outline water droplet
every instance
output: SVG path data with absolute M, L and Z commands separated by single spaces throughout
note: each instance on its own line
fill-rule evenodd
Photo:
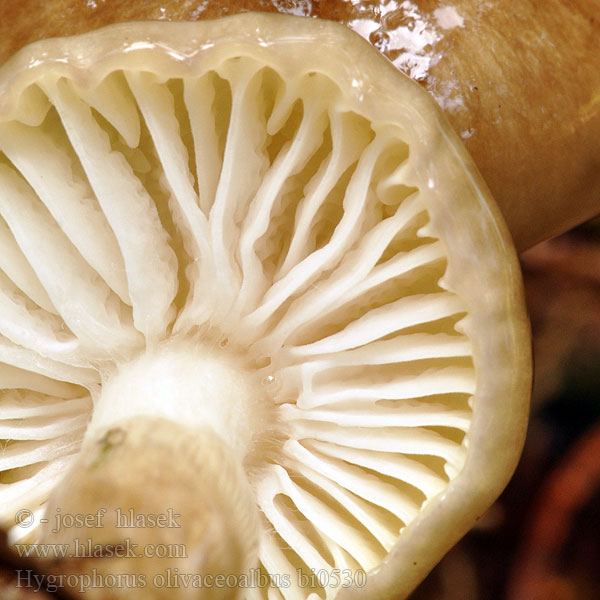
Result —
M 413 31 L 415 27 L 416 21 L 414 17 L 406 14 L 403 9 L 401 9 L 389 13 L 383 16 L 382 21 L 383 27 L 387 30 L 394 30 L 401 27 L 405 28 L 409 31 Z
M 278 12 L 290 14 L 298 16 L 308 17 L 311 16 L 313 9 L 311 0 L 272 0 L 272 3 Z
M 275 381 L 275 376 L 273 375 L 269 375 L 264 378 L 263 377 L 262 384 L 265 385 L 270 385 L 274 383 Z
M 375 47 L 383 52 L 389 43 L 389 35 L 384 31 L 380 28 L 372 32 L 369 36 L 369 40 Z

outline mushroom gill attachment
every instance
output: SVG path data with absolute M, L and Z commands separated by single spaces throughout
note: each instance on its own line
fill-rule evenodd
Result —
M 0 71 L 0 245 L 0 438 L 6 440 L 0 458 L 0 518 L 16 544 L 74 543 L 78 536 L 106 545 L 123 543 L 123 530 L 115 540 L 117 513 L 182 514 L 182 529 L 133 528 L 126 533 L 141 546 L 183 544 L 191 558 L 136 563 L 152 594 L 166 593 L 154 574 L 222 574 L 225 585 L 199 585 L 206 597 L 303 598 L 405 597 L 499 494 L 517 462 L 525 430 L 530 382 L 529 336 L 517 260 L 503 221 L 472 162 L 429 96 L 353 33 L 336 24 L 280 16 L 247 14 L 211 22 L 116 25 L 79 37 L 42 41 L 19 52 Z M 57 533 L 50 529 L 57 514 L 93 515 L 106 510 L 102 526 Z M 131 564 L 104 556 L 85 565 L 107 574 L 124 573 Z M 167 591 L 171 598 L 201 593 L 180 577 Z M 31 511 L 31 528 L 17 517 Z

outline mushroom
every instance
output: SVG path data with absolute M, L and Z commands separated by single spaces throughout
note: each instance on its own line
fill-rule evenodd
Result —
M 0 437 L 6 440 L 0 459 L 0 518 L 17 544 L 64 544 L 74 559 L 82 545 L 89 551 L 76 569 L 100 576 L 103 598 L 187 597 L 200 586 L 210 597 L 303 598 L 405 597 L 458 538 L 479 518 L 505 485 L 518 459 L 525 431 L 531 373 L 529 334 L 516 255 L 506 226 L 471 159 L 429 95 L 349 30 L 333 23 L 270 15 L 246 14 L 211 22 L 118 24 L 78 37 L 41 41 L 19 52 L 0 71 L 0 242 L 3 246 L 0 280 Z M 123 558 L 116 549 L 136 544 L 140 554 Z

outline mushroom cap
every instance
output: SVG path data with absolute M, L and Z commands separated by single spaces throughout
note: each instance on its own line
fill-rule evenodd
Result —
M 428 0 L 401 1 L 391 0 L 330 0 L 321 3 L 308 0 L 147 0 L 143 2 L 63 0 L 22 0 L 5 5 L 0 23 L 0 63 L 25 44 L 38 39 L 82 33 L 112 23 L 140 20 L 192 21 L 219 17 L 242 11 L 270 11 L 335 20 L 360 33 L 406 73 L 421 83 L 436 99 L 456 132 L 460 135 L 500 206 L 518 251 L 565 231 L 599 213 L 600 183 L 600 22 L 596 0 L 513 0 L 510 11 L 499 1 L 455 0 L 450 5 Z
M 473 162 L 430 96 L 352 32 L 334 23 L 270 15 L 246 14 L 210 22 L 120 24 L 77 37 L 42 41 L 20 51 L 0 70 L 0 243 L 9 250 L 0 273 L 0 417 L 0 437 L 10 440 L 0 458 L 1 519 L 8 525 L 19 510 L 43 511 L 44 502 L 77 452 L 93 407 L 103 403 L 102 386 L 134 359 L 169 340 L 235 354 L 262 387 L 271 409 L 255 433 L 256 446 L 243 460 L 263 519 L 259 560 L 276 597 L 304 597 L 312 591 L 340 597 L 404 597 L 498 496 L 516 465 L 525 433 L 531 375 L 530 340 L 517 259 L 505 224 Z

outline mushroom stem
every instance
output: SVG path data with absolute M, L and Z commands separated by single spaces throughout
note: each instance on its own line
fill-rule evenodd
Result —
M 65 585 L 69 587 L 85 587 L 92 597 L 115 598 L 186 598 L 190 595 L 213 598 L 231 598 L 238 586 L 239 578 L 254 565 L 257 552 L 258 524 L 255 506 L 247 479 L 234 454 L 210 427 L 193 429 L 163 418 L 137 416 L 110 428 L 94 440 L 88 439 L 74 466 L 47 506 L 46 521 L 41 534 L 41 542 L 68 546 L 68 560 L 52 562 L 48 570 L 66 575 Z
M 237 578 L 256 563 L 258 531 L 257 508 L 245 469 L 258 429 L 266 423 L 262 390 L 240 358 L 216 345 L 201 345 L 185 340 L 175 340 L 146 350 L 131 361 L 119 365 L 114 373 L 104 376 L 101 394 L 95 401 L 94 415 L 85 436 L 81 454 L 47 505 L 41 543 L 68 545 L 70 560 L 57 566 L 60 572 L 90 576 L 94 573 L 111 578 L 116 574 L 131 575 L 132 581 L 113 586 L 108 580 L 99 583 L 116 597 L 135 598 L 154 589 L 153 597 L 187 597 L 191 588 L 205 587 L 209 598 L 231 597 L 232 588 L 238 588 Z M 220 593 L 219 582 L 225 585 Z

